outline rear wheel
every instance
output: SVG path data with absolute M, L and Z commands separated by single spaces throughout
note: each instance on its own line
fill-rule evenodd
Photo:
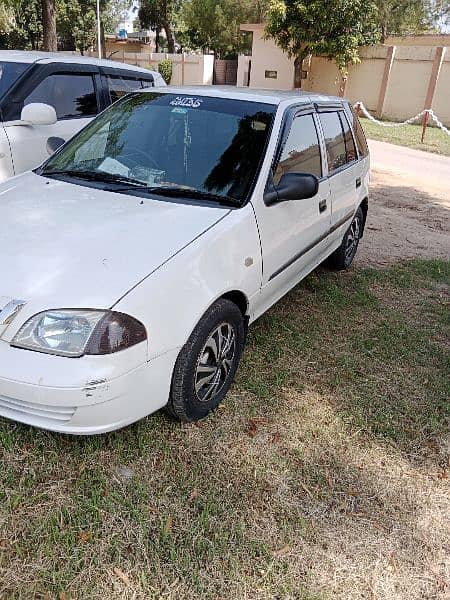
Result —
M 169 401 L 166 407 L 167 412 L 181 421 L 193 421 L 203 418 L 223 400 L 234 378 L 244 346 L 245 334 L 243 315 L 238 307 L 231 301 L 221 298 L 204 314 L 185 345 L 180 352 L 174 370 Z
M 344 236 L 341 244 L 333 254 L 329 257 L 328 261 L 331 267 L 338 270 L 342 270 L 346 269 L 351 265 L 357 250 L 363 229 L 364 221 L 364 216 L 361 207 L 359 207 L 354 216 L 351 223 Z

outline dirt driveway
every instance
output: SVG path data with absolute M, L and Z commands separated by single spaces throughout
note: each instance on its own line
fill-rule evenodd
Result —
M 417 257 L 428 258 L 450 258 L 450 158 L 381 142 L 370 140 L 372 172 L 369 216 L 364 241 L 359 248 L 358 265 L 389 265 L 399 260 Z

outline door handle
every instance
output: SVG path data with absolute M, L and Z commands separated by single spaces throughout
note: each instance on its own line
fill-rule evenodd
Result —
M 319 202 L 319 212 L 322 213 L 327 210 L 327 199 L 324 199 Z
M 356 188 L 359 188 L 360 187 L 362 182 L 361 183 L 361 179 L 359 176 L 356 180 Z

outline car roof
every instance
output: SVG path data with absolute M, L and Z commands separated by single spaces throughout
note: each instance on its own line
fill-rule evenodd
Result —
M 210 86 L 167 86 L 161 91 L 165 93 L 173 93 L 186 95 L 207 96 L 250 101 L 267 103 L 277 105 L 285 101 L 297 101 L 301 103 L 319 103 L 326 102 L 341 103 L 346 100 L 341 97 L 331 96 L 300 90 L 284 90 L 258 89 L 245 87 L 225 86 L 212 85 Z M 152 88 L 144 91 L 152 91 Z
M 144 73 L 148 72 L 155 73 L 155 71 L 136 66 L 109 60 L 83 56 L 70 53 L 65 54 L 61 52 L 54 53 L 48 52 L 10 50 L 0 50 L 0 61 L 10 62 L 33 63 L 47 64 L 57 62 L 57 63 L 78 64 L 86 64 L 122 69 Z

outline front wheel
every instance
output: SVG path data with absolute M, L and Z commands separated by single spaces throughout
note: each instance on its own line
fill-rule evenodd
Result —
M 355 214 L 351 223 L 345 234 L 341 244 L 330 256 L 328 260 L 331 267 L 340 270 L 346 269 L 351 265 L 357 250 L 363 229 L 364 221 L 363 213 L 361 207 L 359 207 Z
M 169 401 L 166 407 L 167 412 L 179 420 L 186 422 L 199 420 L 204 417 L 222 401 L 230 387 L 236 373 L 244 345 L 245 337 L 244 320 L 240 309 L 231 301 L 221 298 L 204 314 L 177 358 L 174 370 Z

